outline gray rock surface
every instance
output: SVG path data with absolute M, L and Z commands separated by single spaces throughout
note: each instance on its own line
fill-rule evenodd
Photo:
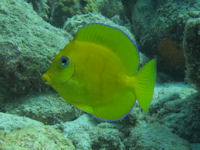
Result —
M 140 124 L 139 124 L 131 130 L 128 138 L 126 139 L 125 140 L 124 144 L 126 145 L 126 149 L 130 149 L 151 150 L 162 150 L 160 149 L 167 150 L 190 150 L 190 144 L 186 141 L 180 138 L 176 135 L 171 133 L 170 130 L 157 123 L 150 124 L 144 123 Z
M 123 150 L 124 146 L 121 139 L 122 133 L 120 133 L 118 129 L 115 129 L 113 125 L 108 123 L 106 127 L 106 125 L 97 124 L 97 122 L 92 117 L 85 114 L 78 118 L 78 119 L 71 122 L 67 122 L 63 124 L 63 129 L 65 137 L 66 137 L 72 140 L 77 150 L 85 150 L 100 149 L 104 149 L 109 150 L 116 149 Z
M 134 112 L 138 116 L 138 120 L 134 123 L 133 122 L 128 124 L 128 120 L 122 120 L 121 122 L 111 123 L 104 122 L 98 123 L 90 117 L 86 115 L 82 116 L 76 120 L 69 122 L 64 123 L 62 128 L 64 133 L 66 137 L 72 140 L 77 150 L 105 149 L 107 150 L 120 149 L 118 150 L 134 149 L 147 150 L 151 149 L 182 150 L 190 150 L 190 144 L 176 135 L 172 133 L 168 128 L 161 125 L 157 123 L 153 123 L 154 119 L 149 116 L 137 111 Z M 129 120 L 130 122 L 130 117 Z
M 83 112 L 68 103 L 58 95 L 54 93 L 44 93 L 46 94 L 31 95 L 13 100 L 12 102 L 8 103 L 5 104 L 5 111 L 8 113 L 24 116 L 43 122 L 45 124 L 55 124 L 76 119 Z
M 16 130 L 8 133 L 0 132 L 0 149 L 3 150 L 31 150 L 29 149 L 36 150 L 40 150 L 38 149 L 47 150 L 75 150 L 75 149 L 72 143 L 69 139 L 65 138 L 64 138 L 63 134 L 53 128 L 49 126 L 40 126 L 36 127 L 34 126 L 30 126 L 22 129 Z
M 76 120 L 69 122 L 64 123 L 62 129 L 63 127 L 63 130 L 65 137 L 70 138 L 73 142 L 74 143 L 77 150 L 92 150 L 92 142 L 89 134 L 88 131 L 89 130 L 98 124 L 93 120 L 92 120 L 91 116 L 89 116 L 86 114 L 85 114 L 81 116 Z
M 0 112 L 0 131 L 3 132 L 9 132 L 23 128 L 29 126 L 34 126 L 38 127 L 43 125 L 43 123 L 30 119 L 26 117 L 22 117 L 15 115 L 3 113 Z
M 47 23 L 40 17 L 36 13 L 29 4 L 22 0 L 1 0 L 0 3 L 0 42 L 0 80 L 1 88 L 3 87 L 5 93 L 2 95 L 8 96 L 16 94 L 21 94 L 25 93 L 29 91 L 40 91 L 44 85 L 41 76 L 47 69 L 52 59 L 58 51 L 66 45 L 71 37 L 68 33 L 63 30 L 54 27 Z

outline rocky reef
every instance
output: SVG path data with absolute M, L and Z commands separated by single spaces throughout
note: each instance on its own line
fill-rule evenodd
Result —
M 115 1 L 109 0 L 36 0 L 0 0 L 0 95 L 0 149 L 4 150 L 11 149 L 33 149 L 58 150 L 62 149 L 73 150 L 111 150 L 115 149 L 122 150 L 132 150 L 136 149 L 143 150 L 155 149 L 172 150 L 198 150 L 200 146 L 200 96 L 199 92 L 200 86 L 200 47 L 199 43 L 200 39 L 200 2 L 196 0 L 185 0 L 181 1 L 169 0 L 133 0 L 129 1 L 119 0 Z M 155 88 L 153 100 L 149 112 L 143 112 L 137 104 L 131 113 L 124 119 L 118 122 L 102 122 L 91 115 L 81 111 L 64 100 L 42 81 L 41 76 L 47 69 L 53 58 L 75 35 L 78 29 L 85 24 L 94 22 L 99 23 L 104 23 L 121 29 L 138 44 L 139 48 L 142 52 L 140 56 L 141 65 L 154 56 L 158 58 L 158 81 Z
M 195 0 L 190 1 L 184 0 L 185 1 L 167 0 L 133 0 L 131 6 L 129 2 L 123 1 L 125 6 L 128 17 L 132 24 L 132 30 L 134 33 L 139 47 L 141 51 L 148 55 L 158 56 L 158 69 L 168 75 L 173 77 L 170 79 L 173 80 L 180 81 L 184 79 L 185 74 L 184 70 L 185 66 L 184 48 L 183 43 L 185 29 L 188 19 L 195 17 L 198 17 L 199 10 L 200 6 L 199 1 Z

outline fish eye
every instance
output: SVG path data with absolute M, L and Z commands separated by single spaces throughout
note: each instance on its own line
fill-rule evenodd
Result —
M 70 62 L 69 58 L 65 56 L 64 56 L 60 58 L 61 64 L 61 65 L 66 66 L 68 66 Z

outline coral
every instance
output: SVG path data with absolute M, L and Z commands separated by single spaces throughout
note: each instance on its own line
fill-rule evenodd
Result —
M 122 4 L 121 0 L 114 0 L 116 1 L 110 0 L 100 0 L 102 1 L 98 1 L 100 2 L 96 4 L 98 4 L 99 13 L 103 14 L 102 15 L 107 17 L 110 18 L 116 15 L 119 15 L 122 19 L 126 19 L 122 17 L 125 17 L 124 10 L 124 8 Z
M 30 119 L 26 117 L 20 117 L 16 115 L 14 115 L 3 113 L 0 112 L 0 131 L 5 132 L 9 132 L 23 128 L 31 125 L 37 127 L 42 126 L 43 124 L 43 123 Z
M 69 104 L 59 96 L 54 93 L 44 93 L 46 94 L 31 95 L 16 99 L 12 100 L 12 102 L 8 103 L 5 104 L 5 110 L 7 113 L 16 114 L 21 116 L 25 116 L 42 122 L 46 124 L 54 124 L 67 121 L 73 120 L 80 116 L 81 112 L 80 110 Z
M 200 17 L 198 18 L 192 18 L 188 20 L 186 26 L 185 25 L 184 37 L 184 41 L 183 43 L 185 52 L 186 62 L 186 78 L 188 82 L 195 84 L 198 89 L 200 92 L 200 42 L 199 44 L 200 38 Z M 198 12 L 198 16 L 200 16 L 200 12 Z
M 123 6 L 120 0 L 112 1 L 114 0 L 102 0 L 98 1 L 90 0 L 60 0 L 58 4 L 56 4 L 56 6 L 52 11 L 50 18 L 50 22 L 54 25 L 58 27 L 62 27 L 65 21 L 75 15 L 81 14 L 92 13 L 100 13 L 105 16 L 109 18 L 114 17 L 112 16 L 118 15 L 124 20 L 126 20 L 125 16 L 123 12 Z
M 38 14 L 40 16 L 45 20 L 48 20 L 49 8 L 49 6 L 47 4 L 47 0 L 25 0 L 29 3 L 32 3 L 33 8 Z
M 0 149 L 11 149 L 16 150 L 32 149 L 36 150 L 37 149 L 59 150 L 63 149 L 70 150 L 75 150 L 75 149 L 71 141 L 63 136 L 62 134 L 53 128 L 49 126 L 43 126 L 37 127 L 33 126 L 29 126 L 19 130 L 13 131 L 9 133 L 5 133 L 1 132 L 0 135 Z
M 61 0 L 57 5 L 52 14 L 51 21 L 52 24 L 59 27 L 62 27 L 64 23 L 68 17 L 72 17 L 73 15 L 78 14 L 92 12 L 98 12 L 98 9 L 96 4 L 95 1 L 91 0 Z
M 26 93 L 29 91 L 41 91 L 42 87 L 44 87 L 44 84 L 41 78 L 42 73 L 47 69 L 51 61 L 57 52 L 66 45 L 71 38 L 69 34 L 62 30 L 54 27 L 47 23 L 33 11 L 30 5 L 23 0 L 0 0 L 0 16 L 1 20 L 0 29 L 0 68 L 0 83 L 6 93 L 2 95 L 9 96 L 13 96 L 17 94 L 21 94 Z

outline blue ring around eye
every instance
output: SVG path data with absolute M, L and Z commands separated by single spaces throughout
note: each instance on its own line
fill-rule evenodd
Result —
M 61 65 L 66 66 L 68 66 L 70 62 L 69 58 L 65 56 L 64 56 L 60 58 L 61 64 Z

